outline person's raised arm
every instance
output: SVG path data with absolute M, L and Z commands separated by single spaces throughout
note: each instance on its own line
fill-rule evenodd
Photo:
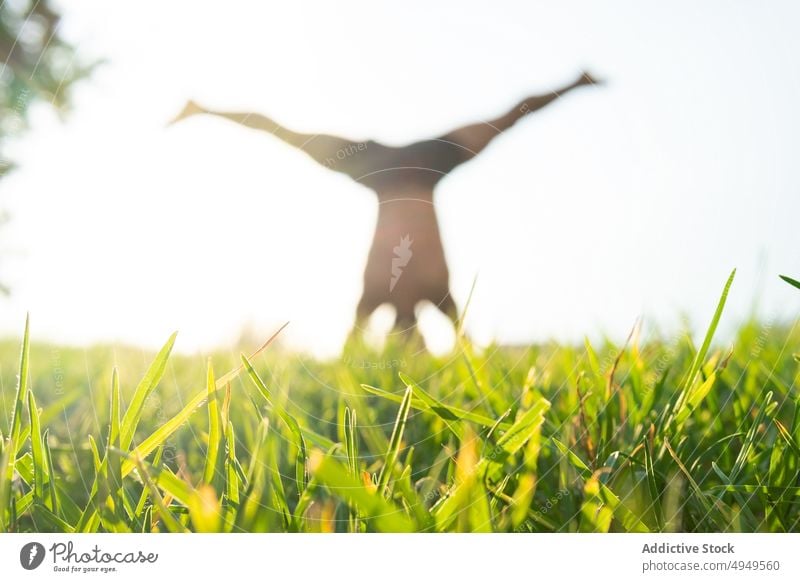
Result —
M 511 127 L 518 121 L 527 115 L 544 107 L 570 91 L 583 86 L 599 84 L 600 83 L 589 74 L 584 72 L 576 81 L 562 88 L 543 95 L 531 96 L 524 99 L 503 115 L 490 121 L 472 124 L 452 131 L 437 139 L 450 143 L 459 148 L 461 157 L 460 163 L 467 161 L 477 155 L 496 137 Z

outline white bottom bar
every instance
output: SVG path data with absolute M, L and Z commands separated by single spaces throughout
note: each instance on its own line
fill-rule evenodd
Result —
M 145 576 L 164 581 L 173 576 L 203 580 L 288 580 L 372 580 L 376 582 L 451 579 L 472 581 L 580 579 L 625 581 L 632 580 L 754 580 L 795 581 L 800 579 L 800 534 L 680 534 L 658 535 L 618 534 L 428 534 L 399 535 L 381 534 L 160 534 L 148 535 L 126 534 L 0 534 L 0 569 L 3 580 L 35 580 L 94 579 L 140 582 Z

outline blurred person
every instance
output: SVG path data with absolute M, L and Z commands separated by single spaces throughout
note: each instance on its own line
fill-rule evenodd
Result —
M 433 201 L 436 185 L 454 169 L 478 155 L 494 139 L 528 114 L 539 110 L 572 90 L 599 82 L 585 71 L 572 83 L 546 94 L 527 97 L 496 119 L 464 126 L 437 137 L 398 147 L 385 145 L 373 140 L 359 142 L 325 134 L 307 134 L 295 132 L 258 113 L 230 112 L 208 109 L 190 100 L 170 124 L 198 114 L 218 116 L 246 127 L 267 132 L 308 154 L 312 159 L 331 170 L 342 173 L 374 191 L 379 201 L 378 217 L 363 279 L 363 291 L 356 310 L 354 333 L 359 334 L 372 313 L 381 305 L 388 304 L 395 308 L 394 332 L 404 335 L 416 335 L 416 307 L 421 302 L 429 300 L 457 326 L 458 311 L 449 289 L 449 275 Z

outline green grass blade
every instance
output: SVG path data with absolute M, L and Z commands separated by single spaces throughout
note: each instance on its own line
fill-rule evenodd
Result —
M 98 446 L 92 434 L 88 435 L 88 439 L 92 455 L 93 464 L 94 468 L 97 473 L 102 473 L 104 466 L 102 462 Z
M 469 478 L 456 479 L 453 485 L 442 500 L 436 504 L 433 510 L 438 528 L 442 530 L 449 530 L 461 508 L 471 506 L 473 502 L 483 506 L 483 491 L 475 491 L 474 477 L 488 475 L 499 478 L 504 463 L 511 456 L 519 452 L 530 439 L 536 438 L 544 422 L 544 415 L 550 406 L 550 402 L 541 397 L 511 425 L 484 457 L 475 463 L 469 472 Z M 462 444 L 462 449 L 468 450 Z M 586 471 L 591 474 L 587 466 Z
M 374 530 L 380 532 L 406 533 L 415 531 L 416 527 L 413 521 L 400 509 L 377 492 L 369 492 L 362 482 L 350 475 L 347 468 L 334 459 L 325 455 L 320 451 L 314 451 L 310 461 L 310 468 L 313 476 L 335 494 L 345 500 L 355 505 L 363 519 L 367 520 Z
M 156 430 L 139 444 L 132 452 L 132 454 L 145 458 L 166 442 L 169 437 L 189 420 L 192 415 L 204 404 L 208 393 L 204 390 L 189 401 L 189 403 L 179 412 Z M 133 461 L 127 459 L 122 462 L 122 473 L 123 477 L 128 475 L 134 469 L 135 465 Z
M 45 531 L 67 533 L 74 533 L 74 528 L 58 516 L 43 505 L 37 504 L 32 506 L 33 521 L 37 523 L 37 527 Z
M 412 388 L 409 386 L 406 391 L 396 418 L 385 459 L 385 461 L 380 473 L 378 480 L 378 490 L 383 494 L 387 493 L 388 485 L 392 475 L 399 453 L 402 442 L 403 435 L 411 405 L 410 405 L 413 392 Z
M 755 418 L 745 436 L 743 444 L 738 454 L 732 470 L 729 477 L 732 484 L 734 484 L 747 463 L 750 453 L 754 448 L 758 433 L 762 426 L 768 410 L 772 401 L 773 394 L 770 390 L 765 396 Z
M 207 365 L 207 388 L 208 392 L 207 405 L 209 423 L 208 444 L 203 475 L 203 481 L 208 484 L 212 484 L 217 476 L 217 460 L 222 437 L 220 425 L 220 415 L 213 369 L 210 358 Z
M 656 519 L 658 530 L 660 532 L 664 530 L 664 524 L 661 509 L 661 498 L 657 482 L 649 440 L 645 438 L 644 446 L 645 458 L 645 469 L 651 502 Z
M 208 397 L 208 389 L 206 388 L 199 392 L 175 415 L 140 443 L 132 452 L 134 457 L 138 456 L 144 459 L 161 445 L 176 431 L 189 420 L 196 410 L 200 408 L 206 401 Z M 216 391 L 221 390 L 238 376 L 245 367 L 241 366 L 228 373 L 216 381 Z M 287 323 L 271 336 L 251 357 L 253 357 L 268 347 L 288 324 Z M 127 458 L 122 465 L 122 473 L 123 477 L 129 474 L 135 467 L 135 463 Z
M 446 415 L 451 415 L 463 421 L 470 422 L 487 428 L 491 428 L 496 425 L 496 420 L 484 415 L 464 410 L 450 405 L 440 404 L 446 411 Z M 394 394 L 367 384 L 361 384 L 362 389 L 370 394 L 375 395 L 390 401 L 398 403 L 402 403 L 405 395 Z M 420 398 L 414 397 L 411 402 L 411 407 L 424 412 L 431 411 L 430 407 Z M 503 428 L 507 428 L 511 425 L 503 421 L 499 426 Z
M 28 442 L 30 435 L 30 425 L 24 425 L 19 433 L 18 440 L 16 443 L 16 450 L 14 453 L 13 457 L 18 457 L 26 443 Z
M 308 457 L 306 441 L 302 431 L 296 419 L 291 415 L 282 409 L 277 407 L 273 404 L 269 390 L 246 356 L 242 353 L 241 361 L 251 380 L 263 397 L 268 405 L 276 409 L 276 411 L 281 419 L 289 429 L 298 452 L 295 463 L 296 480 L 298 491 L 298 495 L 301 495 L 307 481 L 307 469 Z
M 10 511 L 10 503 L 13 498 L 11 489 L 13 470 L 14 465 L 12 461 L 14 450 L 14 442 L 10 440 L 6 442 L 0 455 L 0 467 L 2 467 L 2 472 L 0 472 L 0 533 L 5 533 L 9 531 L 10 520 L 8 519 Z
M 116 455 L 109 455 L 110 450 L 121 447 L 121 412 L 119 376 L 115 366 L 112 373 L 110 419 L 109 438 L 106 453 L 108 480 L 117 520 L 122 521 L 125 504 L 125 495 L 123 484 L 121 465 L 121 459 Z
M 773 422 L 776 426 L 780 435 L 789 446 L 792 451 L 796 457 L 800 458 L 800 448 L 792 435 L 785 427 L 781 422 L 773 418 Z
M 226 531 L 231 531 L 233 527 L 240 500 L 239 489 L 241 481 L 237 467 L 238 461 L 236 457 L 235 431 L 232 422 L 228 421 L 225 432 L 226 444 L 226 460 L 225 464 L 226 476 L 226 494 L 228 506 L 225 516 Z
M 463 438 L 464 432 L 460 417 L 431 395 L 429 394 L 410 378 L 400 371 L 399 376 L 402 382 L 408 387 L 412 389 L 414 395 L 420 399 L 423 403 L 443 421 L 451 432 L 460 440 Z
M 736 273 L 736 269 L 733 269 L 725 285 L 713 317 L 700 348 L 693 361 L 683 386 L 684 393 L 693 385 L 695 378 L 699 371 L 705 359 L 710 348 L 711 342 L 715 333 L 727 300 L 728 295 Z
M 702 402 L 708 395 L 713 387 L 717 379 L 717 371 L 711 373 L 707 379 L 702 382 L 699 386 L 693 386 L 687 389 L 685 397 L 680 400 L 679 407 L 676 412 L 675 423 L 679 427 L 695 412 Z
M 35 398 L 32 391 L 28 391 L 28 406 L 31 430 L 31 449 L 33 461 L 34 475 L 34 497 L 37 502 L 44 503 L 44 486 L 47 479 L 46 459 L 42 442 L 42 436 L 38 410 L 36 407 Z
M 344 437 L 345 435 L 345 446 L 350 472 L 354 477 L 358 477 L 359 473 L 358 468 L 359 463 L 358 452 L 357 429 L 357 416 L 355 410 L 350 411 L 349 407 L 345 409 L 344 421 L 345 427 Z
M 464 327 L 466 319 L 473 297 L 477 285 L 478 275 L 476 274 L 474 278 L 464 306 L 456 321 L 456 336 L 457 342 L 464 338 Z
M 46 466 L 48 476 L 49 502 L 49 508 L 58 516 L 62 515 L 59 501 L 59 497 L 57 489 L 55 470 L 51 449 L 49 443 L 49 429 L 45 429 L 42 439 L 45 456 Z
M 787 283 L 795 287 L 796 288 L 800 289 L 800 281 L 784 275 L 780 275 L 780 278 L 786 282 Z
M 203 485 L 198 490 L 188 505 L 189 514 L 192 525 L 192 531 L 203 533 L 221 533 L 223 530 L 223 517 L 221 505 L 213 489 L 210 485 Z
M 119 448 L 121 431 L 120 408 L 120 395 L 119 376 L 116 366 L 112 371 L 111 403 L 110 420 L 109 445 L 115 447 Z
M 650 533 L 650 529 L 641 520 L 638 516 L 628 509 L 612 491 L 608 486 L 601 483 L 599 484 L 600 494 L 604 502 L 611 510 L 626 532 L 641 533 Z
M 347 458 L 347 466 L 351 476 L 357 479 L 359 478 L 359 468 L 357 430 L 357 415 L 355 410 L 345 407 L 343 421 L 343 435 L 345 443 L 345 450 Z M 357 532 L 361 531 L 361 526 L 357 508 L 351 505 L 348 526 L 350 532 Z
M 516 454 L 524 445 L 540 428 L 544 421 L 544 416 L 550 408 L 551 404 L 548 400 L 540 397 L 505 433 L 497 440 L 497 447 L 501 448 L 506 454 L 511 455 Z
M 705 512 L 708 517 L 714 520 L 716 527 L 721 528 L 724 520 L 718 519 L 719 511 L 715 507 L 708 499 L 705 492 L 702 490 L 685 465 L 680 459 L 671 446 L 668 440 L 664 441 L 666 449 L 688 481 L 697 499 L 702 505 Z
M 25 328 L 20 358 L 19 373 L 11 425 L 10 438 L 19 447 L 21 447 L 20 432 L 21 428 L 23 408 L 27 397 L 27 393 L 29 370 L 29 353 L 30 349 L 29 340 L 29 316 L 26 316 Z M 13 463 L 15 455 L 13 455 L 9 462 Z
M 122 420 L 121 427 L 120 445 L 123 450 L 127 450 L 131 444 L 138 424 L 142 414 L 147 397 L 151 394 L 161 380 L 166 369 L 166 365 L 177 335 L 175 331 L 159 352 L 134 392 L 131 402 Z
M 435 520 L 432 514 L 427 510 L 423 499 L 416 491 L 411 481 L 411 477 L 412 469 L 410 465 L 406 465 L 400 477 L 396 480 L 395 488 L 404 501 L 406 505 L 414 516 L 420 531 L 427 532 L 435 531 Z
M 187 530 L 177 519 L 169 509 L 141 459 L 137 459 L 137 465 L 139 473 L 154 502 L 154 506 L 168 531 L 175 533 L 186 532 Z
M 144 487 L 142 491 L 138 502 L 134 512 L 135 516 L 140 517 L 144 517 L 145 508 L 147 501 L 149 498 L 149 491 L 147 487 Z M 161 467 L 162 457 L 164 448 L 162 444 L 157 450 L 152 463 L 152 469 L 158 471 Z

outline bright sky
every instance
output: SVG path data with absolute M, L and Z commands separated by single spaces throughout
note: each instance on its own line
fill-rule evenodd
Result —
M 523 121 L 439 185 L 437 203 L 455 299 L 463 306 L 476 273 L 479 279 L 469 314 L 468 330 L 480 341 L 580 340 L 585 334 L 624 337 L 639 314 L 667 329 L 685 313 L 698 331 L 707 324 L 730 268 L 739 267 L 727 321 L 745 318 L 756 302 L 761 316 L 797 317 L 800 295 L 777 279 L 777 273 L 800 275 L 800 171 L 800 36 L 796 35 L 800 6 L 791 2 L 563 2 L 497 1 L 474 7 L 459 1 L 218 2 L 88 1 L 64 3 L 64 31 L 86 57 L 103 57 L 107 63 L 76 91 L 74 113 L 63 123 L 45 107 L 36 109 L 31 132 L 7 151 L 21 169 L 0 184 L 0 203 L 12 219 L 0 232 L 0 278 L 15 291 L 0 308 L 0 334 L 18 334 L 29 310 L 35 338 L 77 343 L 116 340 L 156 347 L 176 328 L 183 351 L 228 345 L 246 325 L 261 337 L 288 319 L 287 341 L 320 354 L 336 353 L 351 324 L 377 211 L 372 193 L 322 168 L 274 138 L 210 118 L 197 118 L 166 130 L 164 124 L 190 96 L 211 107 L 260 111 L 297 130 L 401 143 L 432 136 L 459 125 L 493 117 L 527 94 L 545 92 L 571 80 L 584 67 L 609 80 L 607 87 L 582 91 Z M 422 326 L 434 348 L 448 345 L 448 327 L 431 309 L 423 313 Z

